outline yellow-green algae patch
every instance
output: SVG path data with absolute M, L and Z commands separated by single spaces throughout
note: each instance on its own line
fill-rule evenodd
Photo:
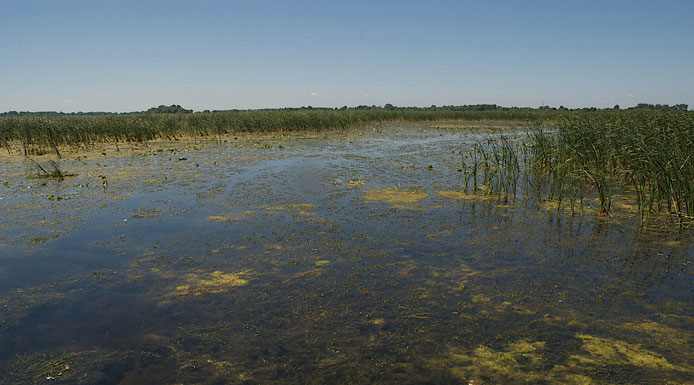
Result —
M 248 269 L 233 273 L 226 273 L 219 271 L 215 271 L 205 276 L 201 276 L 193 273 L 186 275 L 187 284 L 179 286 L 170 294 L 174 296 L 210 294 L 226 292 L 232 287 L 246 286 L 252 278 L 252 270 Z
M 315 204 L 305 203 L 299 203 L 297 204 L 284 205 L 272 206 L 266 206 L 262 207 L 266 210 L 271 211 L 279 211 L 291 209 L 311 209 L 315 208 Z
M 466 289 L 469 283 L 470 279 L 481 273 L 481 272 L 473 270 L 468 266 L 464 263 L 460 263 L 459 267 L 455 269 L 449 269 L 441 273 L 443 277 L 450 281 L 451 289 L 454 291 L 461 291 Z M 435 273 L 436 276 L 440 273 Z
M 629 364 L 634 366 L 662 370 L 681 370 L 659 354 L 622 341 L 606 338 L 597 337 L 588 335 L 577 335 L 583 342 L 582 348 L 589 355 L 574 355 L 570 357 L 585 365 L 601 365 L 612 364 L 610 365 Z
M 620 340 L 581 334 L 575 336 L 582 342 L 580 350 L 568 358 L 566 362 L 553 365 L 544 358 L 548 352 L 545 342 L 531 342 L 524 340 L 508 343 L 499 351 L 486 346 L 479 346 L 470 353 L 453 347 L 447 357 L 441 364 L 449 369 L 452 374 L 466 383 L 479 383 L 486 382 L 510 384 L 533 383 L 566 384 L 592 384 L 597 383 L 588 376 L 598 368 L 620 366 L 625 368 L 636 367 L 643 370 L 672 371 L 688 374 L 694 374 L 694 368 L 673 364 L 660 354 Z M 637 329 L 651 329 L 654 325 L 649 324 Z M 659 325 L 656 330 L 662 330 Z
M 225 215 L 214 215 L 208 216 L 207 220 L 219 222 L 224 222 L 237 220 L 240 219 L 236 216 L 232 214 L 227 214 Z
M 485 303 L 489 303 L 491 300 L 491 298 L 483 294 L 476 294 L 471 296 L 471 300 L 476 303 L 480 303 L 484 304 Z
M 239 213 L 229 213 L 217 215 L 211 215 L 206 218 L 211 221 L 222 222 L 226 222 L 237 221 L 242 220 L 244 216 L 247 216 L 255 214 L 255 211 L 243 211 Z
M 625 323 L 618 326 L 621 329 L 636 332 L 642 341 L 669 349 L 676 349 L 683 353 L 688 352 L 689 358 L 694 359 L 694 350 L 691 349 L 694 347 L 694 333 L 681 329 L 677 329 L 661 323 L 645 321 L 643 322 L 635 322 Z
M 486 346 L 479 346 L 470 355 L 453 350 L 446 365 L 454 376 L 460 378 L 464 383 L 481 384 L 483 379 L 495 383 L 511 384 L 528 383 L 575 384 L 594 384 L 591 378 L 572 372 L 564 366 L 557 365 L 548 370 L 544 357 L 545 342 L 518 341 L 507 344 L 502 351 L 498 351 Z
M 362 192 L 364 199 L 368 201 L 374 201 L 392 204 L 412 204 L 417 203 L 430 195 L 425 192 L 414 190 L 405 190 L 396 187 L 390 188 L 375 187 L 373 188 Z
M 469 193 L 461 191 L 451 190 L 444 190 L 436 191 L 437 195 L 453 200 L 470 201 L 482 201 L 487 200 L 498 199 L 508 196 L 503 193 L 499 193 L 495 192 L 491 193 L 486 191 L 482 186 L 477 192 Z

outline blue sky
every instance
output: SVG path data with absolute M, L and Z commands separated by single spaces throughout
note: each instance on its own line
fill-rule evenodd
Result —
M 19 110 L 95 111 L 136 111 L 162 104 L 178 104 L 195 110 L 308 106 L 379 105 L 417 106 L 488 103 L 511 106 L 628 106 L 641 102 L 666 104 L 687 103 L 694 108 L 694 40 L 694 1 L 427 1 L 202 1 L 111 1 L 26 0 L 1 2 L 0 28 L 0 111 Z

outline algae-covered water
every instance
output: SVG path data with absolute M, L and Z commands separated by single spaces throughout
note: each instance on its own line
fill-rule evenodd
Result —
M 656 383 L 691 384 L 694 377 L 694 251 L 691 230 L 663 229 L 640 230 L 631 220 L 589 214 L 575 217 L 529 198 L 502 200 L 482 194 L 460 194 L 462 156 L 487 135 L 523 136 L 522 129 L 496 127 L 493 131 L 444 125 L 390 124 L 332 133 L 207 138 L 101 148 L 65 154 L 65 158 L 36 157 L 40 165 L 53 158 L 64 172 L 75 174 L 62 180 L 38 177 L 35 164 L 14 153 L 0 157 L 0 383 L 129 384 L 231 384 L 302 383 L 505 384 L 526 383 L 569 384 Z

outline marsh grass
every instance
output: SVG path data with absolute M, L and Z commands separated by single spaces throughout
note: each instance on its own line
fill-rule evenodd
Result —
M 232 111 L 183 114 L 146 114 L 71 116 L 46 116 L 42 115 L 8 116 L 0 118 L 0 145 L 11 152 L 13 146 L 19 146 L 26 156 L 53 153 L 60 158 L 61 146 L 91 148 L 94 143 L 131 143 L 162 139 L 219 137 L 238 132 L 258 133 L 338 130 L 388 121 L 509 121 L 538 125 L 528 135 L 524 143 L 504 137 L 493 137 L 481 141 L 462 158 L 462 190 L 468 192 L 500 193 L 506 199 L 517 195 L 521 186 L 525 195 L 557 202 L 557 208 L 570 207 L 571 213 L 582 211 L 587 198 L 597 197 L 602 215 L 612 215 L 615 195 L 624 195 L 630 198 L 637 209 L 640 223 L 644 225 L 664 213 L 672 223 L 688 226 L 694 219 L 694 114 L 686 111 L 631 110 L 627 111 L 555 111 L 522 109 L 487 111 L 460 111 L 440 109 L 372 109 L 311 109 Z M 60 175 L 57 170 L 40 174 Z
M 545 143 L 550 147 L 544 150 L 552 154 L 552 177 L 570 184 L 592 187 L 597 193 L 603 213 L 610 214 L 615 194 L 622 193 L 633 197 L 642 224 L 647 223 L 652 215 L 665 212 L 670 220 L 681 225 L 689 224 L 694 216 L 694 115 L 684 112 L 646 112 L 627 114 L 601 114 L 580 119 L 566 119 Z M 564 187 L 561 183 L 554 191 L 560 194 Z
M 626 199 L 627 205 L 635 207 L 639 222 L 644 227 L 656 217 L 660 219 L 665 216 L 669 222 L 684 227 L 689 227 L 694 220 L 694 115 L 687 112 L 628 111 L 624 112 L 604 112 L 567 116 L 554 127 L 537 126 L 529 131 L 524 145 L 514 145 L 505 138 L 488 140 L 477 145 L 462 161 L 465 178 L 462 189 L 466 192 L 471 182 L 474 191 L 482 184 L 488 191 L 516 195 L 519 176 L 523 176 L 526 194 L 537 199 L 556 202 L 557 209 L 569 208 L 572 215 L 583 210 L 588 198 L 598 200 L 600 214 L 607 216 L 613 215 L 615 197 Z
M 473 150 L 463 154 L 461 171 L 463 175 L 462 191 L 474 193 L 482 192 L 487 194 L 500 193 L 505 202 L 509 196 L 515 198 L 521 173 L 521 161 L 526 158 L 520 157 L 523 153 L 516 142 L 506 136 L 495 137 L 491 136 L 474 144 Z
M 18 143 L 25 155 L 42 155 L 53 151 L 60 157 L 59 146 L 83 147 L 88 148 L 95 143 L 121 143 L 144 142 L 156 139 L 173 139 L 184 136 L 193 138 L 212 137 L 241 132 L 257 133 L 338 130 L 356 126 L 389 121 L 449 121 L 453 120 L 476 121 L 500 120 L 521 122 L 556 119 L 556 111 L 520 110 L 494 111 L 466 111 L 411 109 L 388 110 L 376 108 L 372 109 L 342 109 L 338 110 L 324 109 L 226 111 L 185 114 L 146 114 L 53 116 L 33 115 L 0 117 L 0 145 L 10 151 L 13 143 Z

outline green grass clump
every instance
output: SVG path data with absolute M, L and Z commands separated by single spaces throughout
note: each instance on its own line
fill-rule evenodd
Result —
M 524 193 L 526 197 L 556 202 L 558 211 L 567 206 L 573 215 L 578 208 L 582 213 L 587 199 L 596 199 L 601 213 L 608 216 L 613 215 L 615 198 L 619 197 L 619 204 L 637 212 L 641 225 L 646 226 L 654 215 L 666 214 L 671 223 L 689 227 L 694 221 L 694 113 L 684 111 L 631 110 L 627 111 L 602 111 L 563 114 L 556 123 L 534 126 L 523 142 L 508 137 L 491 135 L 476 144 L 472 150 L 463 155 L 461 172 L 463 176 L 462 192 L 482 191 L 506 198 Z
M 652 214 L 666 212 L 673 221 L 684 225 L 694 220 L 694 115 L 690 112 L 628 111 L 567 116 L 554 130 L 536 131 L 531 138 L 534 168 L 547 178 L 550 196 L 560 201 L 568 195 L 572 196 L 581 195 L 588 189 L 598 196 L 603 214 L 611 214 L 614 195 L 619 193 L 631 197 L 638 210 L 641 223 L 646 224 Z

